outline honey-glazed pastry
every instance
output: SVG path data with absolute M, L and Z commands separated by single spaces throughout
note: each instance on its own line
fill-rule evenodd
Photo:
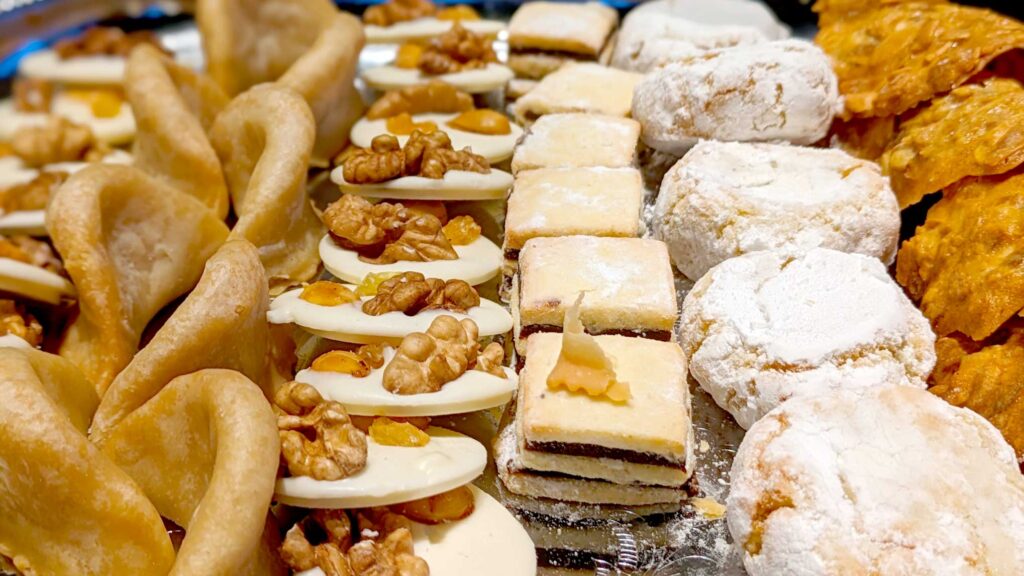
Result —
M 210 79 L 176 63 L 151 46 L 141 46 L 130 54 L 126 68 L 126 96 L 134 112 L 140 130 L 132 148 L 133 164 L 150 175 L 181 191 L 195 196 L 222 218 L 227 217 L 229 206 L 228 192 L 219 160 L 207 136 L 207 130 L 212 126 L 214 117 L 227 105 L 228 99 L 219 86 Z
M 221 161 L 237 220 L 231 231 L 230 239 L 246 239 L 257 247 L 271 285 L 272 294 L 311 278 L 318 271 L 317 242 L 324 231 L 306 192 L 307 173 L 315 136 L 314 119 L 303 99 L 295 91 L 276 85 L 264 85 L 252 89 L 236 98 L 218 117 L 211 132 L 211 141 Z
M 53 242 L 78 293 L 79 316 L 68 326 L 59 354 L 77 364 L 100 391 L 105 391 L 117 373 L 125 367 L 137 351 L 142 332 L 151 319 L 166 305 L 192 288 L 199 279 L 203 265 L 228 236 L 228 229 L 216 214 L 192 196 L 168 187 L 134 168 L 100 165 L 93 165 L 72 176 L 53 198 L 47 212 L 47 223 Z
M 525 170 L 547 168 L 601 167 L 610 168 L 621 168 L 632 167 L 636 164 L 637 146 L 640 135 L 640 125 L 635 120 L 597 114 L 567 113 L 546 115 L 541 117 L 529 127 L 524 137 L 516 147 L 511 164 L 513 175 Z
M 596 2 L 578 3 L 530 2 L 519 6 L 509 22 L 509 65 L 519 78 L 540 79 L 556 70 L 566 63 L 574 61 L 597 61 L 606 47 L 618 22 L 618 16 L 614 9 Z
M 85 433 L 99 399 L 94 387 L 70 362 L 43 352 L 4 348 L 0 350 L 0 390 L 6 400 L 0 406 L 0 465 L 6 470 L 0 496 L 0 510 L 5 520 L 0 525 L 0 557 L 10 561 L 16 571 L 25 574 L 89 575 L 118 574 L 167 574 L 174 561 L 174 551 L 158 512 L 130 477 L 86 439 Z
M 544 115 L 558 113 L 589 113 L 623 117 L 630 116 L 634 89 L 644 77 L 640 74 L 611 68 L 594 63 L 569 64 L 546 76 L 536 87 L 516 101 L 514 108 L 515 117 L 520 124 L 528 125 Z
M 653 149 L 680 155 L 702 139 L 730 141 L 786 141 L 807 146 L 824 138 L 840 105 L 836 79 L 826 54 L 811 43 L 798 40 L 784 40 L 774 42 L 716 50 L 683 59 L 652 72 L 637 87 L 632 103 L 632 115 L 641 123 L 644 142 Z
M 135 481 L 161 514 L 186 530 L 185 537 L 177 553 L 173 573 L 187 575 L 220 574 L 261 575 L 286 573 L 273 551 L 276 528 L 267 521 L 279 460 L 279 444 L 274 414 L 259 387 L 239 373 L 228 370 L 203 370 L 175 378 L 148 402 L 115 425 L 103 439 L 100 450 Z
M 210 257 L 196 286 L 146 345 L 116 377 L 104 395 L 94 417 L 90 431 L 91 439 L 99 442 L 118 423 L 153 397 L 175 377 L 209 368 L 234 369 L 270 392 L 266 377 L 269 334 L 266 318 L 268 307 L 267 283 L 257 250 L 245 240 L 229 240 Z
M 935 362 L 935 337 L 926 318 L 912 304 L 879 261 L 862 256 L 817 248 L 804 253 L 781 250 L 759 251 L 732 258 L 716 266 L 697 282 L 683 302 L 680 338 L 694 379 L 746 429 L 776 406 L 792 398 L 843 389 L 862 389 L 897 385 L 923 388 Z

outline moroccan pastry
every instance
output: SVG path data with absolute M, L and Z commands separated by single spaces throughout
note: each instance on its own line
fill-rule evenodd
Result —
M 815 40 L 832 59 L 845 105 L 845 115 L 855 117 L 895 116 L 937 95 L 947 92 L 965 82 L 1002 54 L 1024 46 L 1024 24 L 990 10 L 942 2 L 906 2 L 839 20 L 821 29 Z
M 964 574 L 1019 573 L 1024 567 L 1024 483 L 1012 451 L 990 424 L 971 411 L 953 407 L 925 391 L 902 387 L 887 387 L 863 392 L 845 391 L 793 399 L 767 415 L 750 429 L 738 450 L 731 472 L 731 492 L 727 502 L 729 531 L 743 551 L 743 564 L 752 576 L 801 573 L 809 575 L 882 573 L 945 574 L 952 569 Z
M 151 46 L 142 46 L 131 53 L 125 71 L 127 100 L 131 105 L 140 131 L 132 147 L 133 165 L 180 191 L 194 195 L 222 218 L 227 217 L 229 206 L 228 192 L 219 160 L 207 136 L 207 130 L 212 126 L 214 117 L 227 105 L 228 99 L 219 86 L 210 79 L 176 63 Z
M 323 229 L 306 193 L 307 174 L 315 137 L 314 119 L 308 107 L 295 91 L 278 85 L 266 85 L 254 88 L 239 96 L 219 115 L 211 131 L 211 142 L 221 162 L 237 220 L 228 238 L 247 240 L 257 247 L 271 285 L 271 294 L 314 277 L 318 269 L 317 243 Z
M 501 264 L 501 249 L 481 234 L 481 227 L 469 216 L 458 217 L 446 223 L 433 214 L 407 209 L 403 204 L 383 202 L 373 205 L 363 198 L 345 194 L 322 214 L 329 233 L 320 242 L 320 255 L 326 269 L 336 277 L 346 282 L 359 283 L 369 274 L 416 272 L 428 277 L 443 280 L 463 280 L 473 286 L 481 284 L 497 275 Z
M 1016 80 L 993 78 L 983 83 L 962 86 L 932 101 L 922 110 L 907 120 L 900 122 L 898 129 L 879 161 L 891 181 L 902 208 L 917 203 L 927 194 L 941 190 L 966 176 L 980 176 L 1005 173 L 1024 162 L 1024 138 L 1019 132 L 1019 121 L 1024 110 L 1024 88 Z
M 667 243 L 676 268 L 695 281 L 715 265 L 739 254 L 774 248 L 828 248 L 875 257 L 889 265 L 895 256 L 901 219 L 894 194 L 876 164 L 854 158 L 839 150 L 807 148 L 772 144 L 727 143 L 704 141 L 697 145 L 667 173 L 655 205 L 652 226 L 655 236 Z
M 126 366 L 137 351 L 142 331 L 160 309 L 192 288 L 199 279 L 203 264 L 228 236 L 228 229 L 218 217 L 197 199 L 167 186 L 131 167 L 92 165 L 71 177 L 53 198 L 47 212 L 47 227 L 69 275 L 77 289 L 80 313 L 69 326 L 59 353 L 78 365 L 100 392 L 105 391 L 117 373 Z
M 816 0 L 812 7 L 813 11 L 818 14 L 820 27 L 824 27 L 839 21 L 851 19 L 865 12 L 883 8 L 888 8 L 894 5 L 912 1 L 919 2 L 945 3 L 949 0 Z
M 114 426 L 148 401 L 176 377 L 203 369 L 216 368 L 235 370 L 257 384 L 266 386 L 266 365 L 269 340 L 266 318 L 268 303 L 266 278 L 255 247 L 243 240 L 232 240 L 227 242 L 210 257 L 196 286 L 146 345 L 116 377 L 104 395 L 93 419 L 90 434 L 94 441 L 101 442 Z
M 642 75 L 591 63 L 577 64 L 569 64 L 548 75 L 530 92 L 517 100 L 513 108 L 516 119 L 521 125 L 527 125 L 547 114 L 576 112 L 600 114 L 623 117 L 630 116 L 634 87 L 640 83 Z
M 346 145 L 350 128 L 362 113 L 363 103 L 353 84 L 358 63 L 358 56 L 365 40 L 360 23 L 353 15 L 339 11 L 329 0 L 204 0 L 197 5 L 196 19 L 203 39 L 202 44 L 208 72 L 229 96 L 234 96 L 260 83 L 276 81 L 297 91 L 312 110 L 316 125 L 316 140 L 312 157 L 322 164 Z
M 681 59 L 651 73 L 638 85 L 632 104 L 632 115 L 643 125 L 643 142 L 655 149 L 680 155 L 701 139 L 732 141 L 787 141 L 797 144 L 811 144 L 825 137 L 839 106 L 836 78 L 826 55 L 812 43 L 796 40 L 784 40 L 769 43 L 729 48 Z
M 85 126 L 93 133 L 98 141 L 111 145 L 118 145 L 130 142 L 136 134 L 136 124 L 130 108 L 125 101 L 120 87 L 56 87 L 43 80 L 31 80 L 22 78 L 14 80 L 14 98 L 0 100 L 0 142 L 10 141 L 19 130 L 27 127 L 44 125 L 54 116 Z
M 897 257 L 896 278 L 931 321 L 939 337 L 959 332 L 977 341 L 987 338 L 1024 308 L 1024 271 L 1019 264 L 1024 245 L 1019 231 L 1024 217 L 1024 175 L 1019 170 L 1005 175 L 965 179 L 946 188 L 942 199 L 930 209 L 924 224 L 918 227 L 914 236 L 903 244 Z
M 922 388 L 935 363 L 935 337 L 923 315 L 913 306 L 879 261 L 868 257 L 815 248 L 805 253 L 774 250 L 756 252 L 732 258 L 712 268 L 689 292 L 683 303 L 681 340 L 693 377 L 746 429 L 780 403 L 792 398 L 837 390 L 899 385 Z
M 535 238 L 528 241 L 520 252 L 518 282 L 513 286 L 511 307 L 516 326 L 516 348 L 521 355 L 527 352 L 526 340 L 533 334 L 541 332 L 561 332 L 566 310 L 581 292 L 587 294 L 581 309 L 581 320 L 589 334 L 616 334 L 666 341 L 673 339 L 673 328 L 678 312 L 671 266 L 665 244 L 655 240 L 631 238 L 607 238 L 583 236 L 568 236 L 556 238 Z
M 174 561 L 174 551 L 158 512 L 130 477 L 86 439 L 85 433 L 99 399 L 94 387 L 69 361 L 41 352 L 4 348 L 0 350 L 0 368 L 4 374 L 0 386 L 6 401 L 0 404 L 0 467 L 18 472 L 5 474 L 4 488 L 0 491 L 0 510 L 6 520 L 0 524 L 0 557 L 6 557 L 21 573 L 74 574 L 95 575 L 121 573 L 168 573 Z M 64 481 L 52 482 L 55 474 Z
M 499 62 L 493 49 L 491 38 L 472 32 L 456 21 L 448 31 L 429 41 L 425 47 L 418 44 L 405 44 L 400 47 L 392 64 L 367 69 L 362 72 L 362 78 L 369 88 L 382 91 L 399 89 L 435 80 L 445 82 L 460 90 L 473 94 L 485 93 L 501 89 L 513 76 L 513 72 Z
M 595 62 L 601 57 L 618 22 L 618 16 L 614 9 L 596 2 L 579 3 L 532 2 L 519 5 L 509 24 L 509 65 L 519 78 L 540 79 L 556 70 L 568 62 Z
M 543 168 L 603 167 L 608 168 L 634 167 L 636 159 L 636 150 L 640 135 L 640 124 L 633 120 L 597 114 L 566 113 L 544 115 L 529 127 L 524 137 L 516 147 L 511 164 L 513 175 L 521 171 Z
M 511 174 L 491 167 L 487 159 L 473 152 L 469 146 L 457 151 L 447 133 L 429 126 L 414 128 L 404 144 L 394 135 L 385 133 L 374 137 L 369 148 L 357 148 L 347 151 L 340 165 L 332 171 L 331 178 L 341 189 L 343 193 L 366 197 L 398 200 L 453 201 L 504 200 L 514 178 Z
M 186 534 L 175 559 L 174 573 L 197 575 L 214 572 L 245 575 L 284 574 L 274 546 L 278 536 L 276 526 L 267 521 L 279 460 L 279 447 L 274 415 L 261 390 L 242 374 L 229 370 L 202 370 L 173 379 L 147 403 L 116 424 L 103 439 L 101 450 L 136 482 L 162 515 L 185 529 Z
M 423 43 L 448 31 L 454 22 L 477 34 L 492 38 L 505 29 L 505 24 L 501 21 L 481 19 L 478 13 L 472 6 L 465 4 L 449 5 L 445 7 L 436 5 L 432 0 L 391 0 L 380 4 L 367 7 L 363 14 L 364 28 L 368 43 L 395 43 L 412 42 Z
M 777 40 L 789 37 L 791 32 L 787 26 L 781 22 L 771 8 L 759 3 L 752 4 L 743 0 L 718 0 L 712 4 L 699 0 L 651 0 L 638 5 L 630 11 L 623 23 L 619 38 L 623 36 L 626 21 L 631 15 L 657 13 L 665 17 L 682 17 L 709 27 L 728 25 L 754 27 L 770 40 Z

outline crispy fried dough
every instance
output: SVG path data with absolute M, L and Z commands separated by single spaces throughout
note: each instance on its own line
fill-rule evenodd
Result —
M 824 27 L 841 20 L 845 20 L 871 10 L 888 8 L 894 5 L 913 1 L 933 3 L 945 3 L 949 0 L 817 0 L 811 9 L 819 15 L 819 27 Z

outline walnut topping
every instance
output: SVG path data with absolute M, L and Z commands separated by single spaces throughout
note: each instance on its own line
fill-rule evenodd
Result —
M 343 174 L 346 181 L 355 184 L 366 184 L 377 183 L 395 179 L 402 176 L 405 168 L 405 159 L 399 143 L 396 137 L 390 134 L 383 134 L 375 137 L 371 143 L 371 148 L 358 150 L 349 155 L 343 162 Z
M 459 377 L 468 370 L 479 353 L 478 328 L 472 320 L 467 319 L 460 321 L 450 316 L 440 316 L 431 323 L 426 333 L 412 333 L 405 337 L 396 352 L 395 356 L 385 368 L 382 385 L 390 392 L 398 394 L 412 394 L 436 392 L 445 384 Z
M 21 127 L 14 133 L 11 143 L 13 151 L 28 167 L 39 167 L 53 163 L 75 161 L 95 161 L 101 159 L 109 150 L 103 145 L 97 142 L 89 128 L 72 122 L 62 117 L 50 116 L 45 124 Z
M 475 505 L 473 493 L 466 485 L 461 487 L 430 497 L 396 505 L 391 507 L 394 512 L 422 524 L 434 525 L 456 521 L 466 518 L 474 511 Z
M 458 255 L 442 232 L 442 227 L 438 219 L 429 215 L 419 215 L 406 223 L 402 234 L 395 242 L 388 244 L 377 258 L 367 258 L 360 256 L 361 260 L 377 264 L 388 264 L 401 261 L 418 261 L 425 262 L 457 259 Z
M 388 0 L 387 2 L 368 7 L 363 14 L 363 22 L 368 25 L 387 26 L 397 23 L 434 15 L 437 9 L 431 0 Z
M 394 575 L 399 576 L 429 576 L 429 569 L 427 563 L 421 558 L 414 555 L 411 533 L 407 528 L 400 528 L 389 534 L 380 544 L 371 540 L 364 540 L 355 545 L 349 550 L 348 559 L 353 573 L 360 576 Z
M 20 112 L 31 113 L 45 113 L 50 112 L 54 90 L 53 84 L 47 80 L 27 78 L 16 78 L 13 84 L 13 97 L 15 109 Z
M 366 467 L 367 443 L 365 434 L 354 426 L 343 406 L 337 402 L 324 400 L 316 389 L 307 384 L 291 381 L 279 388 L 273 397 L 277 414 L 282 458 L 291 476 L 309 476 L 319 480 L 337 480 L 351 476 Z
M 11 335 L 20 337 L 34 347 L 40 346 L 42 342 L 43 331 L 41 325 L 36 318 L 25 310 L 23 306 L 11 299 L 0 299 L 0 336 Z
M 345 285 L 335 282 L 321 280 L 305 286 L 299 296 L 300 299 L 316 305 L 325 306 L 336 306 L 359 301 L 359 296 Z
M 561 350 L 555 366 L 547 379 L 548 388 L 554 390 L 565 388 L 572 392 L 583 391 L 592 397 L 605 396 L 615 402 L 627 402 L 630 397 L 630 389 L 628 383 L 617 380 L 612 362 L 600 347 L 595 338 L 585 333 L 580 318 L 580 310 L 585 293 L 580 293 L 575 303 L 566 310 Z
M 427 445 L 430 441 L 430 436 L 425 432 L 409 422 L 399 422 L 386 417 L 379 417 L 374 419 L 369 428 L 369 435 L 377 444 L 389 446 L 414 447 L 421 447 Z
M 427 279 L 422 274 L 414 272 L 406 272 L 382 282 L 379 286 L 375 297 L 363 303 L 362 310 L 366 314 L 377 316 L 398 310 L 412 317 L 423 310 L 442 309 L 465 314 L 468 309 L 481 305 L 479 295 L 473 287 L 461 280 L 452 280 L 446 281 L 434 278 Z
M 373 369 L 381 368 L 384 363 L 384 348 L 382 344 L 368 344 L 359 347 L 356 351 L 340 350 L 329 351 L 316 358 L 311 364 L 311 368 L 316 371 L 333 372 L 348 374 L 358 378 L 367 377 Z
M 390 134 L 399 135 L 409 135 L 417 130 L 427 134 L 437 131 L 438 128 L 436 123 L 428 121 L 418 123 L 414 122 L 412 116 L 407 113 L 402 113 L 388 118 L 386 122 L 386 129 Z
M 468 147 L 458 151 L 454 150 L 447 134 L 441 131 L 427 131 L 413 129 L 403 150 L 394 134 L 380 134 L 372 140 L 370 149 L 359 149 L 347 154 L 341 164 L 345 180 L 353 184 L 370 184 L 384 182 L 404 176 L 420 176 L 433 179 L 441 179 L 450 170 L 461 170 L 489 174 L 490 166 L 486 159 L 476 154 Z
M 141 31 L 126 33 L 119 28 L 109 27 L 91 27 L 76 37 L 58 41 L 52 48 L 62 60 L 79 56 L 107 55 L 114 56 L 127 56 L 135 46 L 142 44 L 149 44 L 170 55 L 162 46 L 157 37 L 150 31 Z
M 405 223 L 413 217 L 402 204 L 382 202 L 374 204 L 363 198 L 346 194 L 330 205 L 322 214 L 322 218 L 334 241 L 344 248 L 351 249 L 366 255 L 378 255 L 388 243 L 395 241 L 403 234 Z
M 497 57 L 489 40 L 485 37 L 469 31 L 456 21 L 450 30 L 431 40 L 419 60 L 419 68 L 424 74 L 438 75 L 483 68 L 489 63 L 497 62 Z
M 469 132 L 490 135 L 507 135 L 511 133 L 511 124 L 507 116 L 493 110 L 485 109 L 475 109 L 464 112 L 446 123 L 450 127 Z
M 402 113 L 407 113 L 411 115 L 430 113 L 452 113 L 472 110 L 474 106 L 472 97 L 467 93 L 460 91 L 450 84 L 435 80 L 425 84 L 421 84 L 387 92 L 370 107 L 366 115 L 368 119 L 375 120 L 392 117 Z
M 466 215 L 460 215 L 448 222 L 442 229 L 445 236 L 454 246 L 467 245 L 474 243 L 481 236 L 482 230 L 481 226 L 470 216 Z
M 0 236 L 0 258 L 8 258 L 38 267 L 57 274 L 63 274 L 63 265 L 49 244 L 24 235 L 17 235 L 8 237 Z
M 56 171 L 52 172 L 41 172 L 32 181 L 12 186 L 0 191 L 0 207 L 5 213 L 30 210 L 42 210 L 46 208 L 50 197 L 63 183 L 69 176 L 66 172 Z
M 345 550 L 350 549 L 352 542 L 352 532 L 351 521 L 344 510 L 315 510 L 289 529 L 280 548 L 281 557 L 291 568 L 297 571 L 309 570 L 335 559 Z M 319 542 L 315 545 L 310 542 L 307 532 L 319 536 Z M 346 571 L 339 574 L 348 574 Z
M 508 378 L 503 368 L 504 356 L 504 350 L 501 345 L 496 342 L 491 342 L 478 356 L 475 365 L 473 369 L 485 372 L 503 379 Z

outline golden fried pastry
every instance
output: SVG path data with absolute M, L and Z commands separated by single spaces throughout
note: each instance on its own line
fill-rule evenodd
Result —
M 832 125 L 829 139 L 832 143 L 851 155 L 861 159 L 876 161 L 888 147 L 894 136 L 899 120 L 893 116 L 885 117 L 858 118 L 845 120 L 837 118 Z
M 231 239 L 244 238 L 256 246 L 269 278 L 272 294 L 311 278 L 317 272 L 320 262 L 317 245 L 324 231 L 306 193 L 307 170 L 315 134 L 314 120 L 309 108 L 294 90 L 275 85 L 267 85 L 254 88 L 234 100 L 217 119 L 211 133 L 211 141 L 221 160 L 235 212 L 239 219 L 231 232 Z
M 245 240 L 233 240 L 224 244 L 207 262 L 202 276 L 194 289 L 149 342 L 116 377 L 103 397 L 91 427 L 92 440 L 99 441 L 115 425 L 154 396 L 175 377 L 208 368 L 234 369 L 260 385 L 266 378 L 269 331 L 266 316 L 269 305 L 266 277 L 256 249 Z
M 942 199 L 929 210 L 926 221 L 901 248 L 897 256 L 896 278 L 932 322 L 938 337 L 960 332 L 979 341 L 989 336 L 1024 308 L 1024 234 L 1024 172 L 1019 171 L 999 176 L 965 179 L 947 188 Z
M 946 92 L 968 80 L 1001 54 L 1024 46 L 1024 24 L 989 10 L 944 3 L 908 2 L 838 21 L 822 29 L 815 40 L 832 58 L 841 93 L 845 97 L 846 115 L 854 117 L 890 116 L 899 114 L 938 94 Z
M 199 279 L 206 259 L 215 252 L 228 235 L 228 229 L 215 213 L 193 197 L 169 187 L 131 166 L 91 165 L 72 176 L 55 194 L 47 211 L 47 229 L 71 279 L 77 288 L 80 313 L 67 330 L 58 353 L 79 366 L 102 394 L 137 351 L 142 331 L 160 309 L 192 288 Z
M 0 498 L 0 555 L 10 558 L 17 570 L 24 574 L 83 575 L 138 574 L 167 574 L 174 560 L 174 552 L 158 512 L 128 476 L 87 440 L 84 434 L 99 399 L 91 383 L 69 362 L 56 356 L 37 351 L 0 348 L 0 422 L 0 469 L 4 470 Z
M 846 20 L 866 12 L 878 9 L 888 8 L 894 5 L 910 2 L 945 3 L 949 0 L 817 0 L 811 9 L 819 15 L 819 27 L 824 27 L 840 20 Z
M 902 122 L 896 136 L 879 160 L 889 177 L 902 209 L 917 202 L 927 194 L 940 190 L 964 177 L 1000 174 L 1012 169 L 1024 162 L 1024 88 L 1015 80 L 994 78 L 983 83 L 962 86 L 935 100 L 909 120 Z
M 199 199 L 223 218 L 227 216 L 229 204 L 227 190 L 219 161 L 205 134 L 217 113 L 227 105 L 228 98 L 213 80 L 176 63 L 152 46 L 140 46 L 131 53 L 126 66 L 126 95 L 136 119 L 138 131 L 133 147 L 134 165 L 153 176 Z
M 246 575 L 277 573 L 265 565 L 269 557 L 260 551 L 279 461 L 279 447 L 275 415 L 260 389 L 248 379 L 235 371 L 210 369 L 175 378 L 151 400 L 117 424 L 104 439 L 101 449 L 141 487 L 162 515 L 186 529 L 186 536 L 179 550 L 173 573 L 184 576 L 217 574 Z

